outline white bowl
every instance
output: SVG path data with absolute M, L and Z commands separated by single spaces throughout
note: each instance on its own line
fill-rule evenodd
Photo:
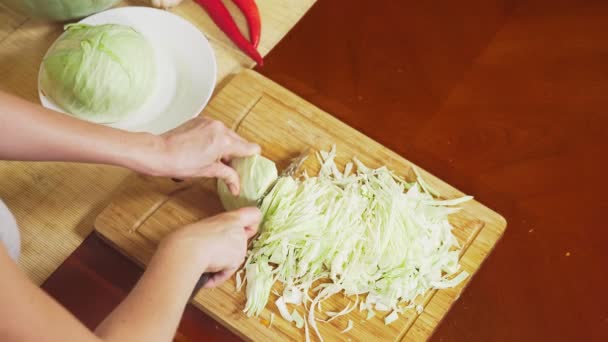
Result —
M 146 103 L 139 109 L 128 116 L 125 120 L 107 125 L 109 126 L 136 132 L 147 132 L 159 134 L 174 128 L 198 115 L 209 101 L 216 83 L 217 66 L 213 50 L 205 36 L 192 24 L 179 16 L 166 11 L 144 7 L 121 7 L 98 13 L 79 21 L 91 25 L 110 24 L 120 24 L 132 27 L 148 39 L 155 51 L 157 70 L 156 88 Z M 38 90 L 41 103 L 46 108 L 66 113 L 42 93 L 39 75 L 38 82 Z

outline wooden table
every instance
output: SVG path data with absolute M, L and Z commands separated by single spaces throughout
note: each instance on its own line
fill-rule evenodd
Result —
M 571 341 L 608 340 L 608 232 L 605 215 L 608 210 L 606 171 L 608 164 L 608 1 L 529 1 L 403 1 L 328 0 L 319 2 L 276 48 L 259 71 L 400 154 L 503 214 L 510 224 L 505 235 L 433 337 L 438 341 Z M 92 328 L 125 296 L 141 271 L 92 235 L 42 286 Z M 234 336 L 194 309 L 187 310 L 177 340 L 228 340 Z

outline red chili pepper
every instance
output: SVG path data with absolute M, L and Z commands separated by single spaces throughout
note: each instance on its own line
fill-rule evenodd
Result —
M 243 13 L 247 21 L 248 25 L 250 40 L 253 45 L 257 48 L 259 44 L 261 33 L 261 21 L 259 11 L 257 6 L 254 0 L 233 0 L 233 1 Z
M 236 23 L 228 10 L 221 0 L 196 0 L 194 1 L 205 9 L 211 18 L 218 26 L 236 45 L 259 65 L 263 67 L 263 59 L 262 57 L 252 43 L 245 38 L 245 37 L 240 31 Z

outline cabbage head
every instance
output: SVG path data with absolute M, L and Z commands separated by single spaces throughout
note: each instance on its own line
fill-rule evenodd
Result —
M 130 27 L 121 25 L 109 24 L 94 26 L 83 24 L 70 24 L 54 44 L 44 58 L 40 78 L 40 83 L 43 93 L 68 113 L 82 119 L 98 123 L 111 123 L 120 121 L 139 108 L 148 98 L 155 88 L 156 68 L 153 48 L 142 35 Z
M 274 162 L 260 155 L 255 155 L 242 158 L 237 158 L 231 161 L 231 167 L 235 169 L 239 175 L 240 179 L 240 192 L 238 196 L 233 196 L 224 181 L 218 179 L 218 194 L 223 205 L 226 210 L 232 210 L 249 206 L 257 206 L 258 202 L 266 193 L 278 177 L 278 172 Z

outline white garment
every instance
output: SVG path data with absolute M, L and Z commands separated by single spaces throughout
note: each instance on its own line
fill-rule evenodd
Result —
M 20 253 L 20 236 L 17 224 L 14 217 L 6 206 L 2 200 L 0 200 L 0 244 L 4 245 L 8 251 L 9 256 L 14 260 L 17 261 Z

